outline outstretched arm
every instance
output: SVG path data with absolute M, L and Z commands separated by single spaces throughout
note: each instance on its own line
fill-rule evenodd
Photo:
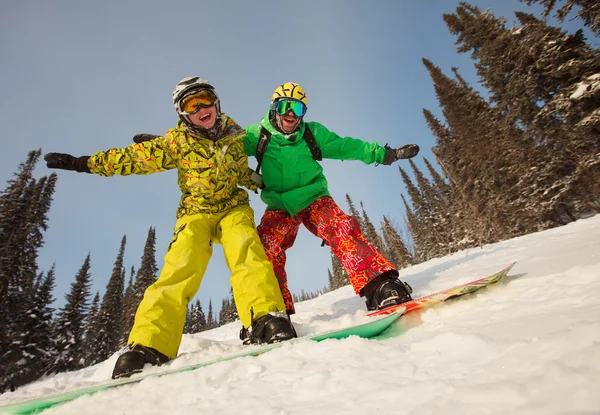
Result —
M 107 151 L 98 152 L 91 156 L 88 164 L 92 173 L 107 176 L 119 175 L 124 176 L 135 174 L 141 175 L 164 171 L 177 167 L 176 158 L 176 153 L 171 147 L 172 136 L 169 131 L 166 135 L 150 141 L 130 145 L 124 148 L 113 148 Z
M 388 146 L 382 146 L 377 143 L 371 143 L 352 137 L 341 137 L 324 126 L 316 122 L 308 122 L 305 127 L 311 129 L 319 147 L 320 147 L 324 158 L 347 160 L 360 160 L 367 164 L 375 163 L 388 165 L 402 158 L 411 158 L 417 155 L 419 148 L 416 144 L 410 144 L 393 149 Z
M 103 176 L 139 174 L 149 174 L 166 170 L 176 167 L 173 151 L 169 148 L 169 142 L 170 132 L 166 136 L 155 136 L 160 139 L 134 144 L 120 149 L 114 148 L 107 151 L 98 152 L 90 156 L 75 157 L 65 153 L 47 153 L 44 158 L 47 163 L 47 167 L 98 174 Z

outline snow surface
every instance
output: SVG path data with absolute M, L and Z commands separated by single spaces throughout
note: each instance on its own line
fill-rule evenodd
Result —
M 140 383 L 109 390 L 49 409 L 43 414 L 257 414 L 264 415 L 303 414 L 545 414 L 600 414 L 600 214 L 563 227 L 461 252 L 401 270 L 401 277 L 412 285 L 418 296 L 489 275 L 513 262 L 517 263 L 506 280 L 479 292 L 405 317 L 392 329 L 397 336 L 381 340 L 350 339 L 285 344 L 280 348 L 257 357 L 241 358 L 180 374 L 144 380 Z M 364 321 L 364 304 L 348 286 L 299 305 L 293 320 L 300 335 L 331 330 Z M 179 358 L 170 363 L 170 369 L 243 351 L 238 339 L 239 323 L 233 323 L 214 330 L 184 337 Z M 116 355 L 105 362 L 89 368 L 44 379 L 0 396 L 0 406 L 41 395 L 65 391 L 109 380 Z M 147 372 L 164 370 L 149 366 Z

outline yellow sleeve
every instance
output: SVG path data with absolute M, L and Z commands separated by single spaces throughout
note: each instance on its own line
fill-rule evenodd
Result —
M 260 187 L 262 183 L 262 178 L 252 168 L 248 168 L 246 172 L 242 172 L 239 182 L 240 185 L 252 191 L 256 192 Z M 259 180 L 261 180 L 260 183 L 253 179 L 253 175 Z
M 91 173 L 107 176 L 120 175 L 125 176 L 133 174 L 150 174 L 176 168 L 178 156 L 177 155 L 175 141 L 170 131 L 165 135 L 152 140 L 133 144 L 124 148 L 113 148 L 106 151 L 97 152 L 90 157 L 88 164 Z

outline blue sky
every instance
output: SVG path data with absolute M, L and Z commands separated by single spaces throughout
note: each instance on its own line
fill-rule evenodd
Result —
M 448 74 L 455 65 L 466 79 L 475 83 L 473 66 L 467 55 L 458 55 L 441 15 L 455 11 L 458 0 L 400 1 L 311 0 L 302 2 L 264 1 L 147 1 L 135 0 L 96 2 L 57 0 L 51 2 L 25 1 L 3 3 L 0 15 L 0 123 L 3 129 L 0 157 L 0 181 L 6 184 L 30 150 L 42 148 L 44 152 L 63 152 L 79 156 L 130 144 L 132 135 L 141 132 L 163 133 L 178 121 L 170 97 L 175 84 L 185 76 L 199 75 L 213 82 L 221 98 L 223 110 L 243 126 L 257 122 L 267 112 L 273 88 L 286 81 L 300 82 L 308 94 L 307 121 L 317 121 L 341 135 L 394 146 L 415 142 L 422 148 L 421 155 L 433 160 L 430 150 L 435 142 L 422 117 L 423 108 L 439 113 L 431 80 L 420 59 L 426 57 Z M 138 268 L 149 226 L 156 226 L 159 268 L 171 237 L 179 196 L 175 171 L 147 176 L 105 177 L 55 170 L 59 177 L 48 228 L 38 262 L 41 269 L 47 270 L 56 262 L 57 281 L 56 306 L 64 305 L 64 296 L 87 254 L 91 253 L 93 289 L 104 293 L 123 235 L 127 234 L 126 266 Z M 358 162 L 323 161 L 333 198 L 347 211 L 345 196 L 348 192 L 357 205 L 362 201 L 372 221 L 379 224 L 384 214 L 400 227 L 403 223 L 403 208 L 400 197 L 404 190 L 397 167 L 368 166 Z M 297 293 L 325 287 L 331 255 L 312 234 L 302 227 L 295 245 L 288 253 L 288 270 L 291 290 Z M 216 307 L 229 292 L 229 274 L 220 248 L 216 248 L 198 296 L 207 311 L 209 297 Z M 512 10 L 524 10 L 539 15 L 539 10 L 513 0 L 478 0 L 470 3 L 513 21 Z M 251 199 L 258 223 L 265 206 L 254 194 Z M 36 171 L 37 177 L 51 173 L 41 161 Z M 399 163 L 409 169 L 407 161 Z

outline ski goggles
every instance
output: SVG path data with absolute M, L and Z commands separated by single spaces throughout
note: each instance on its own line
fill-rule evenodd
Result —
M 193 114 L 197 112 L 202 108 L 210 107 L 214 105 L 218 99 L 216 95 L 213 91 L 208 89 L 204 89 L 196 92 L 181 99 L 178 105 L 179 107 L 179 113 L 183 115 L 189 115 Z
M 285 115 L 291 110 L 296 117 L 301 117 L 305 114 L 307 109 L 306 105 L 302 102 L 297 100 L 291 99 L 280 99 L 273 104 L 273 108 L 277 114 L 281 115 Z

